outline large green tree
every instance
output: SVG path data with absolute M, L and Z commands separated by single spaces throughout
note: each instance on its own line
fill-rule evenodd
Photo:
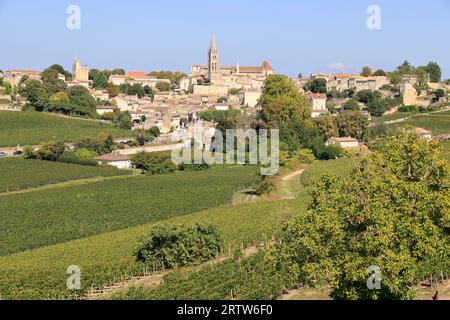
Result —
M 333 299 L 409 299 L 413 297 L 412 281 L 418 277 L 421 265 L 431 262 L 448 266 L 450 247 L 449 243 L 450 221 L 450 183 L 448 162 L 440 159 L 439 143 L 420 140 L 414 135 L 391 137 L 376 144 L 373 153 L 366 155 L 357 162 L 350 176 L 343 180 L 330 176 L 323 177 L 311 191 L 312 199 L 307 212 L 284 226 L 283 235 L 274 251 L 284 275 L 288 275 L 289 285 L 330 285 Z M 379 271 L 378 286 L 373 271 Z
M 345 111 L 337 116 L 335 120 L 338 128 L 339 134 L 342 137 L 352 137 L 361 140 L 363 137 L 366 130 L 368 126 L 368 121 L 366 117 L 359 112 L 355 111 Z
M 311 113 L 311 109 L 304 95 L 301 94 L 296 86 L 288 77 L 280 75 L 271 75 L 266 79 L 264 88 L 258 104 L 261 109 L 260 115 L 262 120 L 267 127 L 276 127 L 292 120 L 301 120 L 308 119 Z

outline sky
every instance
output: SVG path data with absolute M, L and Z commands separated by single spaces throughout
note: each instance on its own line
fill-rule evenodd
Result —
M 305 76 L 315 72 L 359 72 L 365 64 L 377 69 L 393 70 L 406 59 L 414 65 L 424 65 L 431 61 L 439 62 L 445 78 L 450 78 L 450 0 L 313 0 L 172 0 L 168 1 L 144 0 L 110 1 L 99 0 L 0 0 L 0 69 L 6 70 L 11 68 L 41 70 L 55 63 L 60 64 L 70 71 L 73 60 L 77 57 L 91 68 L 107 69 L 120 68 L 133 71 L 178 70 L 188 73 L 192 64 L 206 64 L 211 32 L 215 33 L 223 65 L 261 65 L 262 60 L 268 60 L 276 72 L 294 77 L 301 73 Z M 380 30 L 372 30 L 367 27 L 367 21 L 371 15 L 366 12 L 370 4 L 380 7 Z M 71 4 L 80 7 L 80 29 L 67 29 L 67 20 L 71 17 L 66 11 Z

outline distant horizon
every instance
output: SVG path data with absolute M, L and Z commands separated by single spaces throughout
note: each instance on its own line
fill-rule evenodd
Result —
M 276 73 L 296 77 L 300 73 L 306 77 L 313 73 L 359 73 L 364 65 L 393 72 L 405 59 L 415 66 L 425 65 L 431 61 L 437 62 L 442 68 L 442 79 L 450 79 L 450 44 L 445 41 L 450 25 L 450 0 L 437 0 L 430 3 L 401 0 L 394 3 L 384 0 L 374 2 L 352 0 L 341 3 L 323 0 L 313 2 L 286 0 L 277 2 L 265 0 L 256 3 L 243 3 L 233 0 L 226 5 L 217 1 L 194 0 L 188 3 L 176 0 L 171 5 L 136 0 L 125 3 L 108 3 L 103 0 L 91 2 L 85 0 L 56 2 L 48 0 L 33 2 L 21 0 L 0 0 L 0 18 L 9 31 L 2 34 L 2 48 L 0 52 L 0 70 L 23 69 L 41 71 L 53 64 L 59 64 L 72 73 L 72 64 L 76 57 L 91 69 L 110 69 L 121 68 L 127 71 L 179 71 L 189 74 L 191 65 L 197 64 L 206 65 L 211 33 L 215 33 L 221 56 L 221 65 L 260 66 L 264 60 L 269 61 Z M 77 4 L 81 11 L 81 30 L 69 30 L 66 26 L 66 21 L 70 15 L 65 12 L 70 4 Z M 379 6 L 381 14 L 381 30 L 369 30 L 366 24 L 368 17 L 367 8 L 373 4 Z

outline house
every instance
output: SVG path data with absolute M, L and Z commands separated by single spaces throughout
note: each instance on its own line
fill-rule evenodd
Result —
M 359 147 L 359 143 L 357 139 L 350 137 L 332 137 L 327 141 L 326 145 L 335 145 L 339 146 L 343 149 L 350 150 L 358 149 Z
M 320 115 L 325 114 L 329 114 L 329 112 L 326 106 L 326 104 L 327 98 L 325 94 L 319 93 L 313 93 L 309 94 L 308 99 L 309 102 L 312 107 L 312 117 L 314 118 L 319 116 Z
M 131 158 L 133 158 L 129 155 L 125 155 L 116 153 L 109 153 L 111 154 L 107 154 L 94 158 L 94 159 L 98 164 L 103 165 L 107 165 L 115 167 L 121 169 L 127 169 L 132 168 Z
M 414 133 L 420 138 L 426 140 L 431 140 L 433 137 L 432 132 L 422 128 L 418 127 L 417 126 L 414 130 Z
M 101 115 L 103 115 L 107 113 L 112 113 L 116 110 L 118 110 L 118 108 L 113 106 L 97 106 L 96 108 L 96 112 Z
M 4 76 L 4 81 L 9 83 L 15 86 L 17 86 L 23 77 L 26 76 L 30 79 L 35 80 L 41 80 L 41 77 L 39 72 L 38 71 L 28 70 L 7 70 Z

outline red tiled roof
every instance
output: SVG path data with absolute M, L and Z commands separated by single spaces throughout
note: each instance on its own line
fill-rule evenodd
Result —
M 146 73 L 145 72 L 131 71 L 126 74 L 131 77 L 141 77 L 146 76 Z

